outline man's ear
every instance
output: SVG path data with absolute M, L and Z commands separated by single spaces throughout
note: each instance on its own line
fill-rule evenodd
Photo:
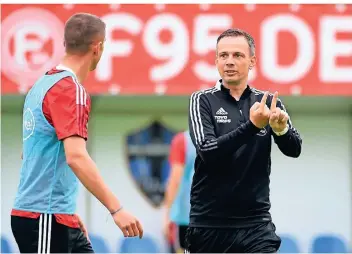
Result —
M 256 62 L 257 60 L 255 55 L 251 57 L 250 62 L 249 69 L 253 69 L 256 65 Z

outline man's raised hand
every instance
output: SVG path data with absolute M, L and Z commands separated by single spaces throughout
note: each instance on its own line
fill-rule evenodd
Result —
M 259 102 L 255 102 L 252 106 L 250 110 L 250 120 L 256 127 L 261 128 L 265 127 L 268 124 L 270 115 L 270 111 L 266 104 L 267 99 L 269 92 L 265 92 L 260 103 Z
M 278 97 L 278 92 L 275 92 L 274 96 L 273 97 L 270 109 L 270 113 L 269 124 L 275 133 L 276 132 L 282 132 L 287 126 L 287 124 L 289 117 L 287 113 L 276 106 Z

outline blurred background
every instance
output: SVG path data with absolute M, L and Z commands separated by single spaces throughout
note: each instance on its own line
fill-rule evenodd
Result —
M 193 91 L 214 86 L 219 77 L 214 64 L 216 39 L 221 32 L 234 26 L 250 32 L 256 41 L 258 64 L 250 75 L 250 84 L 257 89 L 278 92 L 303 140 L 303 150 L 299 159 L 292 159 L 282 155 L 274 144 L 272 154 L 271 211 L 278 233 L 283 239 L 281 252 L 351 252 L 352 238 L 352 70 L 352 5 L 331 5 L 219 5 L 199 4 L 177 5 L 156 4 L 144 5 L 113 4 L 99 5 L 58 4 L 44 5 L 1 5 L 1 237 L 2 251 L 18 252 L 10 227 L 10 213 L 18 183 L 22 136 L 22 108 L 25 94 L 38 77 L 58 63 L 63 53 L 63 30 L 65 21 L 76 12 L 89 12 L 102 17 L 107 25 L 107 37 L 104 54 L 96 71 L 91 73 L 84 85 L 92 96 L 92 110 L 89 125 L 88 149 L 107 183 L 125 207 L 139 218 L 144 225 L 145 237 L 143 241 L 125 240 L 104 207 L 81 186 L 77 211 L 86 224 L 97 252 L 168 252 L 168 246 L 162 231 L 162 202 L 169 169 L 168 156 L 171 139 L 176 133 L 187 129 L 188 99 Z

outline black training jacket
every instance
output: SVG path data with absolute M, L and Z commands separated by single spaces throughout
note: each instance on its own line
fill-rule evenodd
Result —
M 257 128 L 249 121 L 249 112 L 252 105 L 256 102 L 260 102 L 265 93 L 248 86 L 238 102 L 230 95 L 229 90 L 221 84 L 221 79 L 215 87 L 193 93 L 190 99 L 189 112 L 189 128 L 191 137 L 197 151 L 195 163 L 195 171 L 191 191 L 190 227 L 241 227 L 251 225 L 259 222 L 272 221 L 269 211 L 271 206 L 269 196 L 269 178 L 271 171 L 271 151 L 272 137 L 282 153 L 290 157 L 298 157 L 301 152 L 302 139 L 289 119 L 289 129 L 287 133 L 281 136 L 276 136 L 268 125 L 262 129 Z M 273 97 L 270 93 L 266 102 L 269 109 Z M 285 111 L 285 107 L 278 98 L 277 106 Z

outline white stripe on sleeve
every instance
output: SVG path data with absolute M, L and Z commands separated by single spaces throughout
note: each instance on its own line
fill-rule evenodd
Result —
M 190 115 L 192 126 L 193 131 L 195 138 L 196 144 L 200 146 L 202 145 L 205 139 L 204 131 L 202 123 L 202 121 L 200 113 L 200 95 L 205 94 L 217 91 L 220 89 L 218 87 L 214 87 L 212 88 L 201 91 L 196 92 L 191 95 L 190 102 Z M 211 145 L 216 146 L 217 142 L 216 143 L 215 141 L 208 144 L 207 143 L 208 149 L 208 150 L 212 150 L 210 148 Z

